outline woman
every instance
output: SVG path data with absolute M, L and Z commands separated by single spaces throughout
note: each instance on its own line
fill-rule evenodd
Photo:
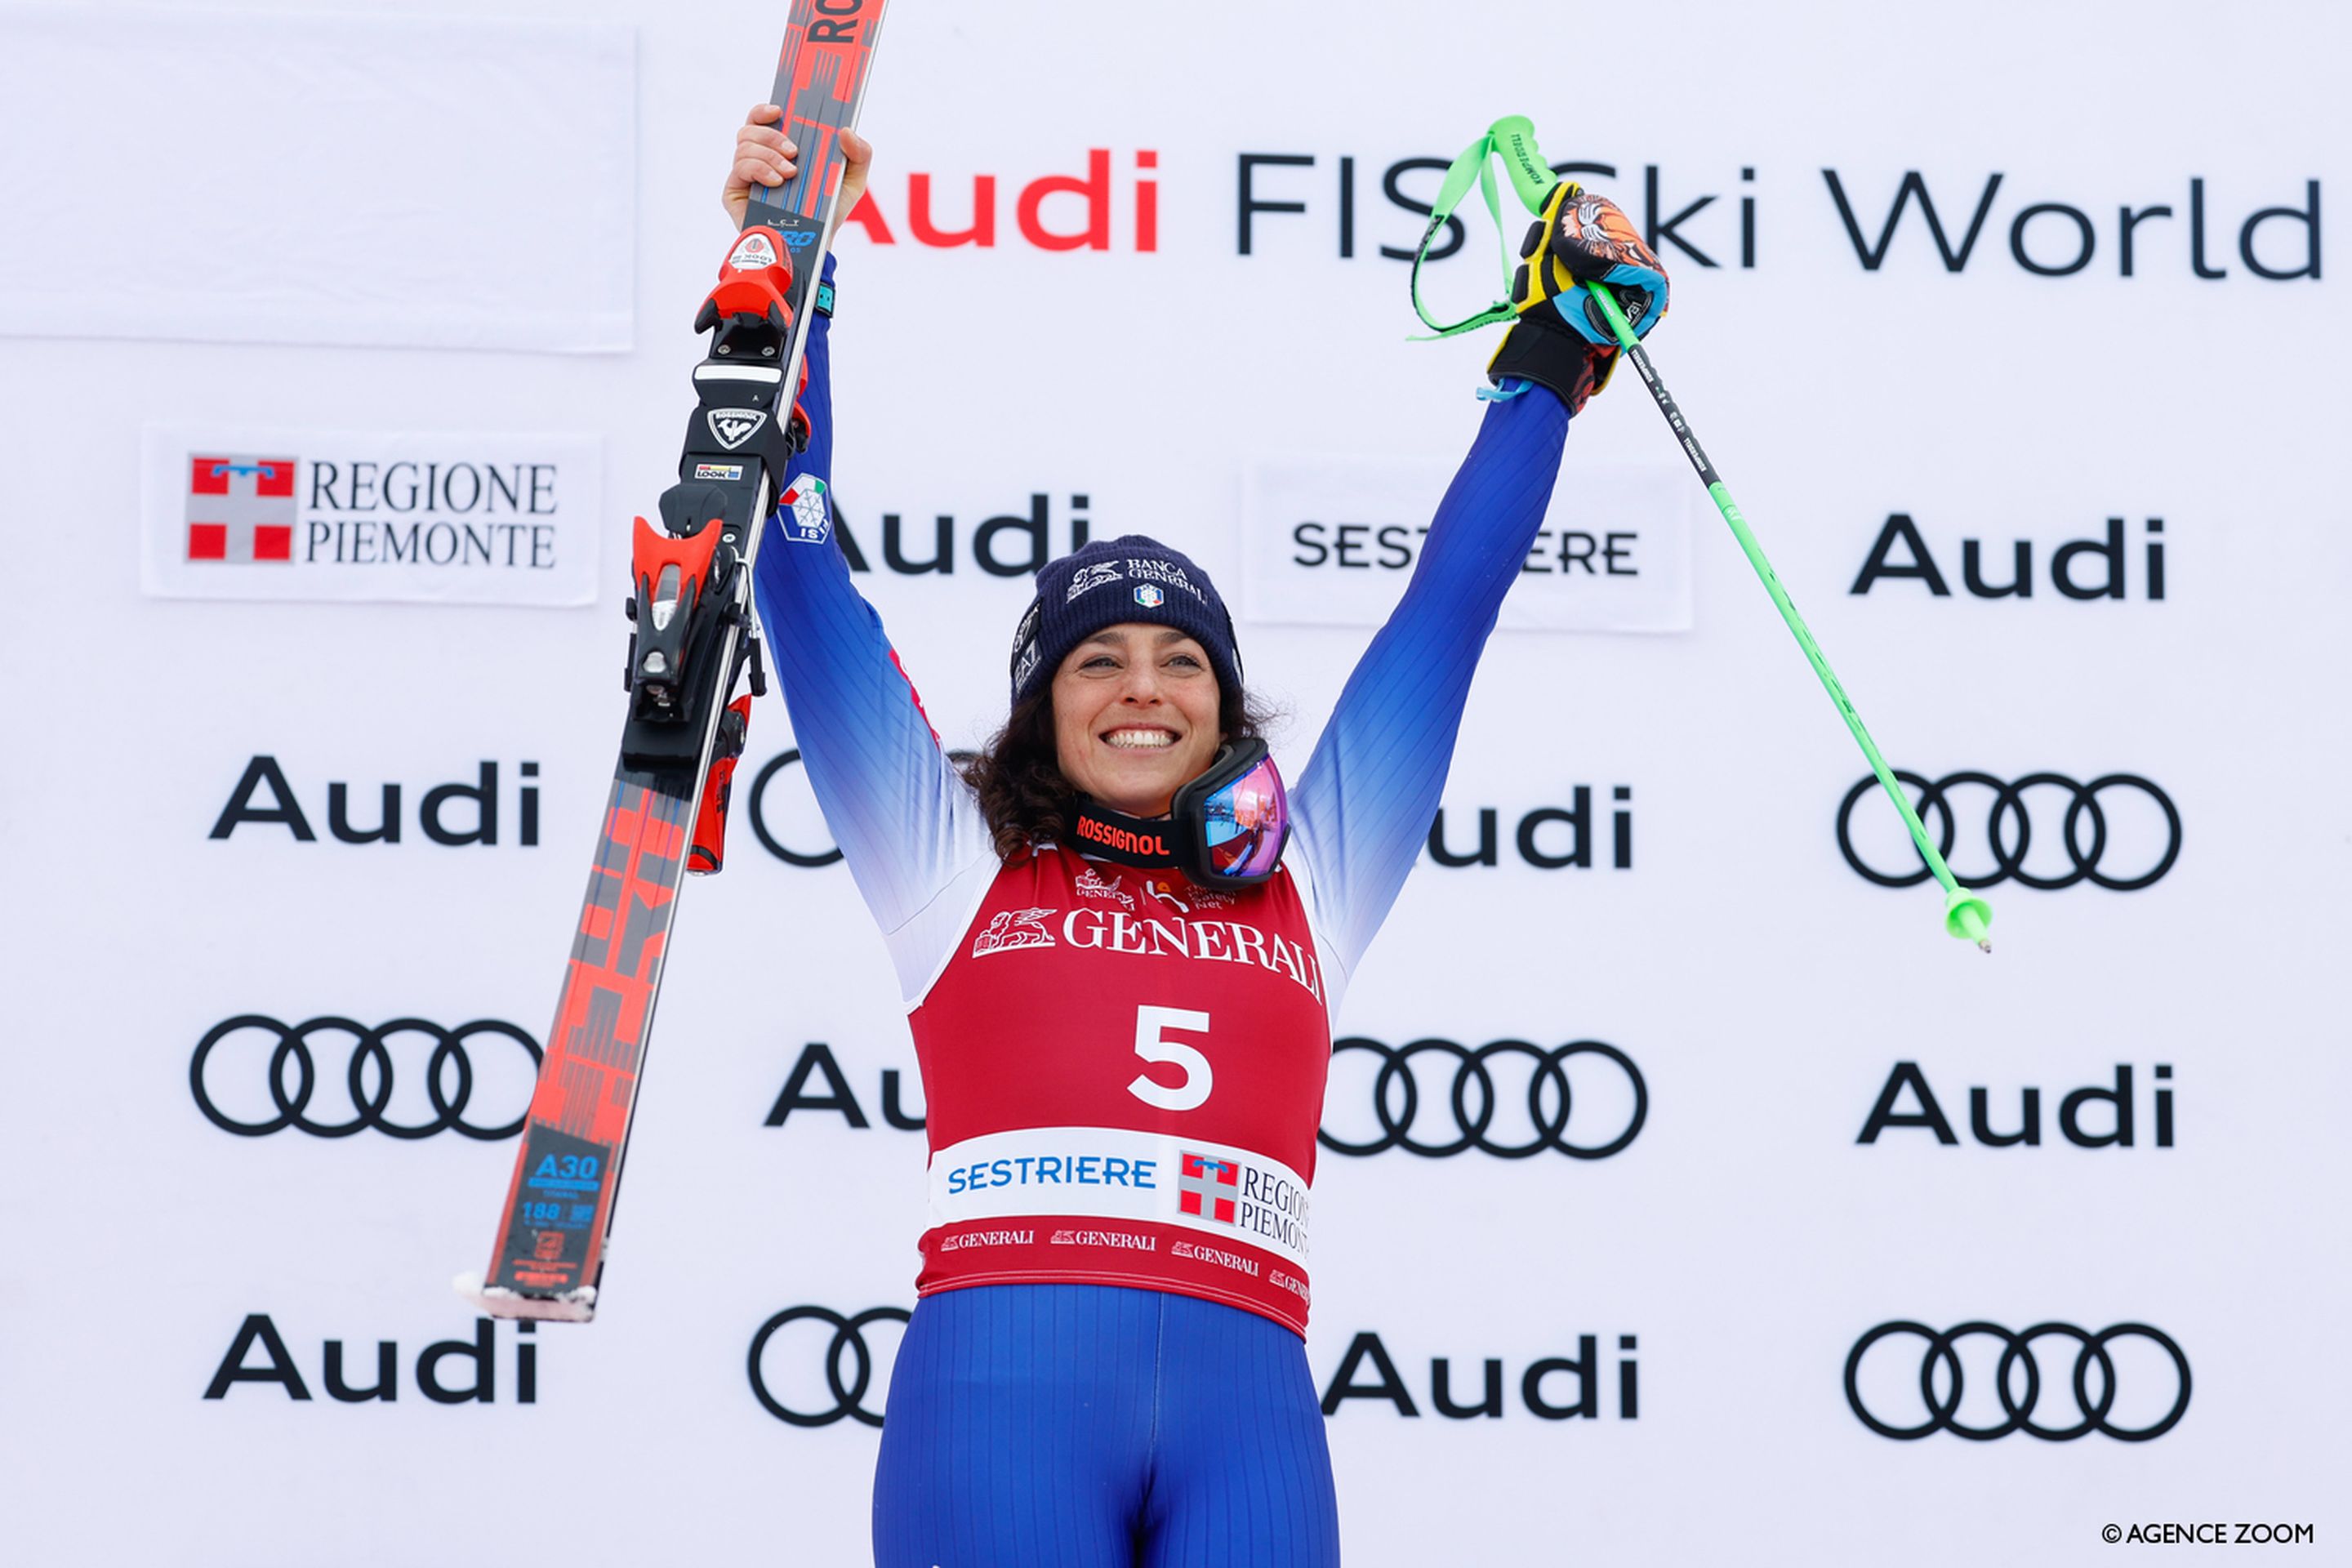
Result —
M 1259 740 L 1230 616 L 1210 579 L 1186 555 L 1141 535 L 1095 542 L 1044 567 L 1010 653 L 1012 715 L 986 752 L 961 775 L 945 755 L 826 524 L 779 514 L 759 560 L 757 600 L 811 784 L 893 958 L 924 1079 L 932 1207 L 914 1311 L 892 1375 L 874 1500 L 875 1556 L 883 1568 L 1130 1564 L 1192 1568 L 1337 1563 L 1337 1512 L 1318 1397 L 1304 1356 L 1311 1180 L 1332 1020 L 1351 973 L 1409 872 L 1437 804 L 1475 660 L 1545 513 L 1569 420 L 1612 368 L 1604 328 L 1554 303 L 1582 300 L 1570 276 L 1607 278 L 1644 327 L 1664 312 L 1665 278 L 1616 208 L 1564 185 L 1523 247 L 1518 319 L 1489 371 L 1500 383 L 1477 439 L 1439 510 L 1407 593 L 1355 670 L 1287 799 Z M 761 105 L 740 131 L 725 200 L 739 220 L 749 185 L 789 178 L 795 151 Z M 808 343 L 811 446 L 794 470 L 830 479 L 829 323 L 819 320 Z M 843 211 L 862 190 L 871 149 L 851 137 Z

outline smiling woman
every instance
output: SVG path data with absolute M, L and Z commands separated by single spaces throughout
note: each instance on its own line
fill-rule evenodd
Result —
M 1177 788 L 1203 771 L 1224 738 L 1219 721 L 1219 688 L 1199 643 L 1178 629 L 1122 623 L 1092 634 L 1063 660 L 1051 683 L 1057 765 L 1073 787 L 1139 816 L 1166 814 Z
M 1181 553 L 1141 535 L 1093 543 L 1045 567 L 1015 653 L 1013 708 L 1004 727 L 964 770 L 1000 857 L 1009 860 L 1070 830 L 1073 810 L 1088 799 L 1130 816 L 1165 816 L 1179 788 L 1204 773 L 1228 744 L 1260 739 L 1268 715 L 1245 695 L 1229 616 L 1204 572 Z
M 1097 542 L 1044 567 L 1009 655 L 1011 716 L 983 754 L 960 773 L 944 754 L 877 615 L 858 594 L 825 518 L 780 514 L 757 564 L 759 606 L 811 784 L 892 957 L 924 1081 L 932 1208 L 912 1317 L 891 1377 L 873 1509 L 877 1563 L 1242 1568 L 1337 1563 L 1338 1518 L 1318 1401 L 1303 1355 L 1316 1135 L 1339 996 L 1413 863 L 1434 812 L 1477 658 L 1547 507 L 1570 417 L 1598 386 L 1614 353 L 1540 321 L 1515 329 L 1477 438 L 1432 524 L 1405 596 L 1356 667 L 1296 787 L 1286 793 L 1245 692 L 1233 621 L 1210 576 L 1183 553 L 1142 535 Z M 831 480 L 830 322 L 820 319 L 808 340 L 810 443 L 793 473 Z M 766 110 L 739 134 L 737 177 L 765 180 L 790 159 Z

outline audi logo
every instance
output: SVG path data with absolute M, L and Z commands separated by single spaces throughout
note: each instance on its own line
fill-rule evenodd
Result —
M 1447 1158 L 1475 1149 L 1500 1158 L 1520 1160 L 1549 1149 L 1581 1161 L 1609 1157 L 1626 1148 L 1639 1133 L 1647 1116 L 1647 1085 L 1627 1054 L 1601 1041 L 1578 1040 L 1547 1049 L 1523 1040 L 1504 1038 L 1471 1049 L 1450 1040 L 1425 1037 L 1399 1047 L 1358 1036 L 1339 1040 L 1333 1047 L 1334 1063 L 1351 1050 L 1377 1057 L 1380 1064 L 1370 1083 L 1370 1103 L 1380 1130 L 1378 1136 L 1355 1142 L 1320 1128 L 1318 1142 L 1337 1153 L 1364 1157 L 1397 1148 L 1427 1158 Z M 1588 1100 L 1594 1108 L 1582 1125 L 1584 1142 L 1570 1136 L 1577 1104 L 1568 1064 L 1581 1057 L 1610 1064 L 1588 1069 Z M 1453 1136 L 1440 1141 L 1416 1138 L 1413 1131 L 1426 1107 L 1434 1104 L 1434 1117 L 1451 1117 Z M 1497 1080 L 1496 1063 L 1525 1062 L 1525 1095 L 1510 1092 Z M 1421 1058 L 1453 1063 L 1451 1079 L 1424 1084 Z M 1610 1130 L 1614 1135 L 1595 1142 L 1595 1134 Z
M 1980 1320 L 1942 1332 L 1916 1321 L 1883 1322 L 1858 1339 L 1846 1362 L 1843 1383 L 1849 1405 L 1861 1421 L 1879 1436 L 1909 1442 L 1946 1430 L 1970 1441 L 1990 1441 L 2021 1430 L 2045 1441 L 2064 1443 L 2096 1430 L 2122 1442 L 2143 1442 L 2160 1436 L 2178 1424 L 2189 1405 L 2191 1372 L 2181 1348 L 2163 1331 L 2143 1323 L 2120 1323 L 2094 1333 L 2063 1322 L 2041 1322 L 2019 1333 Z M 1867 1408 L 1861 1389 L 1864 1359 L 1878 1342 L 1902 1334 L 1925 1342 L 1916 1384 L 1926 1419 L 1908 1426 L 1895 1425 Z M 2143 1384 L 2139 1403 L 2150 1410 L 2168 1387 L 2172 1398 L 2163 1415 L 2147 1425 L 2133 1427 L 2110 1420 L 2123 1382 L 2109 1347 L 2129 1338 L 2147 1341 L 2170 1361 L 2173 1370 L 2149 1393 Z M 1960 1342 L 1976 1335 L 1990 1338 L 2002 1347 L 1990 1379 L 2004 1418 L 1988 1425 L 1969 1425 L 1959 1418 L 1965 1393 Z M 2077 1420 L 2055 1426 L 2035 1420 L 2045 1390 L 2034 1351 L 2035 1341 L 2057 1336 L 2076 1347 L 2068 1384 Z M 2151 1356 L 2133 1369 L 2137 1378 L 2156 1365 Z M 1939 1372 L 1948 1383 L 1940 1395 L 1937 1390 Z
M 1992 792 L 1984 833 L 1993 869 L 1979 872 L 1953 866 L 1955 879 L 1963 888 L 1982 889 L 2012 879 L 2026 887 L 2046 890 L 2065 889 L 2086 879 L 2113 891 L 2131 891 L 2152 885 L 2171 868 L 2181 848 L 2181 819 L 2173 801 L 2153 781 L 2130 773 L 2107 773 L 2083 784 L 2056 773 L 2033 773 L 2010 784 L 1982 772 L 1958 771 L 1931 783 L 1917 773 L 1897 769 L 1894 777 L 1918 792 L 1914 805 L 1925 826 L 1932 813 L 1938 850 L 1949 862 L 1958 839 L 1958 816 L 1948 796 L 1956 789 L 1975 784 Z M 2110 875 L 2102 865 L 2110 845 L 2109 823 L 2098 797 L 2112 790 L 2138 791 L 2161 812 L 2165 825 L 2164 847 L 2147 869 L 2127 875 Z M 1850 820 L 1858 805 L 1878 787 L 1874 776 L 1864 776 L 1847 793 L 1838 812 L 1836 828 L 1839 847 L 1853 871 L 1877 885 L 1892 888 L 1912 887 L 1929 878 L 1928 867 L 1905 839 L 1907 870 L 1891 874 L 1867 864 L 1853 841 Z M 2033 839 L 2033 819 L 2027 807 L 2028 791 L 2065 791 L 2066 803 L 2056 837 L 2071 865 L 2054 876 L 2030 870 L 2026 863 Z M 2051 824 L 2043 818 L 2045 839 Z
M 259 1015 L 241 1015 L 214 1026 L 200 1040 L 190 1061 L 190 1085 L 197 1108 L 215 1127 L 242 1137 L 263 1137 L 290 1127 L 320 1138 L 343 1138 L 372 1127 L 394 1139 L 418 1140 L 446 1131 L 484 1142 L 512 1138 L 521 1131 L 542 1050 L 529 1034 L 511 1023 L 484 1018 L 449 1029 L 420 1018 L 406 1017 L 372 1027 L 341 1016 L 318 1017 L 292 1026 Z M 207 1081 L 215 1051 L 224 1044 L 250 1032 L 275 1042 L 261 1080 L 276 1114 L 256 1120 L 241 1120 L 223 1110 Z M 511 1121 L 486 1126 L 467 1117 L 477 1078 L 467 1042 L 485 1036 L 503 1036 L 518 1047 L 511 1079 L 522 1087 L 522 1108 Z M 432 1113 L 428 1119 L 402 1121 L 390 1114 L 395 1086 L 391 1042 L 402 1036 L 419 1036 L 433 1042 L 420 1079 Z M 347 1119 L 319 1119 L 309 1113 L 320 1075 L 310 1044 L 320 1037 L 351 1042 L 343 1078 L 352 1112 Z
M 875 1384 L 877 1357 L 865 1340 L 865 1329 L 877 1322 L 892 1321 L 904 1325 L 911 1320 L 908 1310 L 894 1307 L 876 1307 L 846 1317 L 827 1308 L 800 1304 L 770 1316 L 752 1339 L 748 1355 L 748 1373 L 752 1392 L 762 1407 L 778 1419 L 799 1427 L 823 1427 L 846 1417 L 875 1428 L 883 1426 L 883 1412 L 866 1407 L 865 1397 Z M 818 1360 L 824 1387 L 832 1401 L 830 1407 L 811 1411 L 794 1409 L 774 1395 L 763 1369 L 763 1360 L 772 1337 L 793 1324 L 812 1321 L 831 1330 Z M 845 1357 L 852 1369 L 845 1374 Z

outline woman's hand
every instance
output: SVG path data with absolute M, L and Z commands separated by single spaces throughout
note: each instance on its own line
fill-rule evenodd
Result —
M 780 129 L 783 111 L 775 104 L 755 104 L 737 133 L 734 160 L 722 190 L 722 202 L 733 222 L 741 226 L 754 185 L 774 188 L 792 179 L 798 171 L 799 146 Z M 873 153 L 871 143 L 845 129 L 840 134 L 845 165 L 836 214 L 846 216 L 863 194 Z

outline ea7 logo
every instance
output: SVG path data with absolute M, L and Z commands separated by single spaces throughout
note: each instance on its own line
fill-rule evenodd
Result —
M 765 424 L 768 416 L 762 411 L 736 409 L 710 410 L 706 418 L 714 438 L 726 449 L 733 451 L 752 437 Z

